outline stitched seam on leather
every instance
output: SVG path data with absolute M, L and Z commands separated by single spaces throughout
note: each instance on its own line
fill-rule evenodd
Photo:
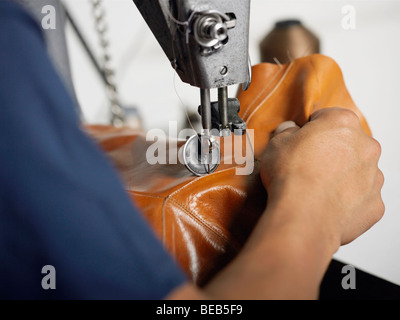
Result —
M 237 246 L 233 245 L 231 239 L 226 237 L 222 233 L 215 229 L 210 226 L 205 220 L 200 218 L 195 215 L 183 204 L 178 200 L 173 198 L 172 196 L 165 200 L 171 200 L 171 202 L 175 203 L 179 208 L 186 212 L 189 216 L 200 224 L 207 228 L 208 230 L 214 234 L 224 242 L 235 250 L 238 251 L 238 250 Z
M 199 181 L 209 177 L 210 176 L 201 176 L 203 177 L 199 177 L 193 180 L 187 184 L 183 186 L 169 195 L 168 197 L 170 197 L 174 196 L 181 191 L 195 183 Z M 244 165 L 240 165 L 242 166 L 237 166 L 230 168 L 229 168 L 215 172 L 212 174 L 213 176 L 218 174 L 227 172 L 235 169 L 244 167 Z
M 247 117 L 249 113 L 252 114 L 251 108 L 255 105 L 258 100 L 260 99 L 270 86 L 274 80 L 278 77 L 282 70 L 282 66 L 281 69 L 272 77 L 268 83 L 264 88 L 256 97 L 253 101 L 247 108 L 243 116 L 243 118 L 246 122 L 247 121 L 246 117 Z M 284 71 L 287 72 L 287 71 L 288 70 Z
M 203 177 L 199 177 L 195 179 L 189 183 L 183 186 L 168 196 L 167 197 L 155 196 L 148 195 L 133 191 L 128 191 L 132 194 L 135 194 L 139 196 L 161 199 L 164 199 L 162 209 L 162 242 L 165 246 L 166 242 L 165 225 L 165 210 L 168 200 L 170 200 L 180 207 L 184 211 L 193 219 L 197 221 L 197 222 L 205 227 L 236 251 L 239 250 L 238 246 L 233 244 L 231 240 L 218 231 L 213 228 L 204 220 L 199 218 L 195 215 L 185 206 L 178 200 L 173 197 L 181 191 L 195 183 L 201 180 L 210 177 L 208 176 Z M 214 175 L 227 172 L 232 170 L 236 170 L 238 168 L 244 167 L 244 165 L 238 166 L 226 169 L 213 173 Z
M 263 105 L 277 90 L 281 85 L 288 75 L 291 70 L 293 66 L 293 62 L 291 62 L 288 66 L 287 70 L 285 72 L 277 84 L 273 89 L 259 104 L 249 116 L 246 121 L 247 123 L 250 122 L 250 121 L 255 114 Z
M 129 192 L 139 196 L 153 198 L 164 199 L 162 207 L 162 242 L 165 247 L 166 243 L 166 234 L 165 229 L 166 231 L 165 225 L 166 227 L 165 220 L 165 210 L 168 200 L 170 200 L 176 204 L 180 208 L 184 211 L 193 219 L 197 221 L 197 222 L 205 227 L 232 248 L 238 252 L 239 248 L 231 242 L 229 238 L 226 237 L 222 234 L 208 225 L 206 221 L 197 217 L 187 208 L 178 200 L 173 198 L 171 195 L 167 197 L 154 196 L 142 194 L 137 192 Z M 232 169 L 226 169 L 225 172 Z
M 174 196 L 181 191 L 193 184 L 201 180 L 210 177 L 208 176 L 202 176 L 204 177 L 199 177 L 193 180 L 187 184 L 183 186 L 166 197 L 162 196 L 155 196 L 144 193 L 137 191 L 126 190 L 131 194 L 136 195 L 144 197 L 148 197 L 160 199 L 167 199 L 170 197 Z M 218 171 L 213 173 L 212 175 L 216 175 L 218 174 L 227 172 L 231 170 L 235 170 L 239 168 L 243 168 L 246 166 L 244 165 L 239 165 L 237 166 Z

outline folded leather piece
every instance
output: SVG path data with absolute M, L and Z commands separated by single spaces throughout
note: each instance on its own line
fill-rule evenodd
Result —
M 146 152 L 154 142 L 147 142 L 145 133 L 126 128 L 118 128 L 107 126 L 87 126 L 88 132 L 100 145 L 117 169 L 130 196 L 167 249 L 186 272 L 189 278 L 199 286 L 203 285 L 226 265 L 240 250 L 266 206 L 267 196 L 259 177 L 259 159 L 268 143 L 272 133 L 282 121 L 292 120 L 301 126 L 308 122 L 312 113 L 322 108 L 339 107 L 350 109 L 358 114 L 363 130 L 369 135 L 372 134 L 364 117 L 354 103 L 345 85 L 341 70 L 333 60 L 321 55 L 312 55 L 294 61 L 285 65 L 261 64 L 253 67 L 253 79 L 250 88 L 245 92 L 239 90 L 238 97 L 241 103 L 240 115 L 250 129 L 254 129 L 254 143 L 250 157 L 255 160 L 254 169 L 250 175 L 238 175 L 236 170 L 244 165 L 222 163 L 216 172 L 204 177 L 195 177 L 181 164 L 160 164 L 150 165 L 146 159 Z M 176 155 L 184 142 L 171 141 L 168 150 Z M 232 143 L 232 138 L 221 141 L 221 149 L 224 154 L 224 146 Z M 246 136 L 242 136 L 243 147 L 249 140 Z

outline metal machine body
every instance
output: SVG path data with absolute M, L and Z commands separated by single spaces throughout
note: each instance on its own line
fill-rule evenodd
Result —
M 182 81 L 200 89 L 200 103 L 199 112 L 202 118 L 203 131 L 198 135 L 198 139 L 189 139 L 187 143 L 183 157 L 186 165 L 191 172 L 199 176 L 211 173 L 216 170 L 220 162 L 219 147 L 213 136 L 217 131 L 220 136 L 245 133 L 245 124 L 238 116 L 240 106 L 237 99 L 228 99 L 228 87 L 233 85 L 242 84 L 244 91 L 249 87 L 251 79 L 251 68 L 248 51 L 249 39 L 250 0 L 133 0 Z M 218 88 L 218 102 L 212 104 L 210 90 Z

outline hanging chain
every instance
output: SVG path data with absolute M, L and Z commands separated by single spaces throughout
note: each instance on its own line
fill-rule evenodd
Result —
M 95 26 L 98 36 L 100 45 L 102 49 L 102 55 L 103 63 L 104 75 L 107 81 L 107 95 L 109 100 L 111 104 L 111 111 L 112 117 L 111 121 L 112 125 L 119 127 L 125 125 L 125 114 L 123 109 L 120 103 L 116 84 L 115 75 L 115 71 L 112 65 L 112 61 L 110 51 L 110 44 L 107 33 L 108 33 L 108 26 L 106 20 L 106 15 L 103 0 L 90 0 L 92 7 L 92 12 L 95 22 Z

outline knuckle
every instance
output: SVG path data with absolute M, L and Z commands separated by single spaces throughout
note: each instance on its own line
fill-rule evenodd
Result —
M 380 170 L 378 170 L 377 179 L 378 186 L 381 190 L 384 185 L 385 181 L 385 177 L 382 171 Z
M 386 209 L 386 208 L 381 192 L 378 192 L 376 196 L 375 201 L 373 208 L 374 208 L 373 218 L 375 223 L 379 222 L 384 216 Z
M 314 114 L 314 118 L 322 118 L 337 126 L 344 127 L 350 127 L 352 128 L 357 127 L 361 128 L 361 124 L 359 116 L 352 110 L 338 107 L 331 107 L 323 109 L 318 111 Z
M 356 128 L 361 130 L 361 122 L 359 116 L 355 112 L 351 110 L 346 108 L 336 107 L 329 107 L 327 108 L 321 109 L 317 111 L 312 115 L 311 119 L 322 119 L 337 128 L 339 127 L 352 128 Z
M 337 121 L 344 126 L 348 126 L 352 127 L 353 126 L 360 125 L 360 121 L 359 118 L 356 113 L 351 110 L 347 109 L 335 109 L 336 113 L 335 116 Z
M 376 140 L 372 138 L 368 138 L 368 145 L 367 143 L 365 150 L 365 155 L 368 159 L 372 159 L 377 162 L 378 162 L 382 154 L 382 148 L 380 143 Z
M 371 227 L 376 224 L 383 219 L 385 213 L 386 207 L 385 209 L 385 205 L 381 197 L 379 197 L 379 198 L 376 202 L 373 208 L 371 208 L 370 214 L 368 219 L 369 223 L 368 222 L 370 228 Z
M 381 197 L 378 203 L 377 210 L 376 214 L 377 222 L 381 220 L 384 216 L 386 209 L 384 201 L 383 201 Z
M 378 140 L 372 139 L 372 147 L 373 151 L 377 158 L 380 158 L 382 154 L 382 148 L 381 144 L 377 141 Z

